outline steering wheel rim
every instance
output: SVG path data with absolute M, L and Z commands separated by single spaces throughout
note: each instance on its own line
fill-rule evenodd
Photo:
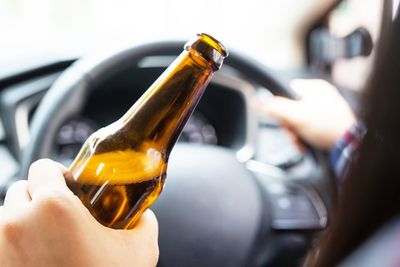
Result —
M 26 177 L 31 163 L 40 158 L 50 155 L 51 146 L 57 131 L 66 119 L 78 113 L 84 106 L 86 97 L 101 84 L 129 66 L 136 65 L 144 58 L 149 56 L 172 55 L 179 55 L 185 42 L 158 42 L 128 48 L 105 54 L 82 59 L 77 61 L 62 74 L 46 94 L 34 115 L 31 126 L 31 141 L 23 155 L 21 172 L 19 177 Z M 258 222 L 244 228 L 255 228 L 253 233 L 244 232 L 238 239 L 243 238 L 242 242 L 247 244 L 246 249 L 235 247 L 230 250 L 219 250 L 224 257 L 230 254 L 231 259 L 230 266 L 248 266 L 248 261 L 255 253 L 254 244 L 257 238 L 256 233 L 263 232 L 265 237 L 270 230 L 268 206 L 258 205 L 256 199 L 263 198 L 255 181 L 247 170 L 248 177 L 240 183 L 247 183 L 247 196 L 241 192 L 232 193 L 231 196 L 236 194 L 240 202 L 247 201 L 244 206 L 253 207 L 253 213 L 247 215 L 247 221 L 253 220 Z M 225 63 L 242 75 L 264 87 L 270 89 L 273 94 L 292 98 L 296 96 L 287 85 L 268 68 L 257 62 L 245 57 L 238 53 L 231 51 Z M 197 262 L 199 266 L 222 266 L 218 255 L 208 255 L 206 262 Z M 231 162 L 233 158 L 228 156 L 229 153 L 218 148 L 209 148 L 207 153 L 228 158 Z M 165 263 L 161 254 L 161 264 L 177 266 L 185 266 L 186 263 L 178 264 L 177 258 L 169 259 Z M 234 169 L 245 176 L 243 170 L 244 166 L 238 162 Z M 180 236 L 180 241 L 184 246 L 192 243 L 184 236 Z M 236 228 L 234 224 L 231 229 L 237 233 L 241 233 L 243 227 Z M 210 178 L 203 175 L 202 179 L 208 183 L 213 183 Z M 221 213 L 227 206 L 217 205 Z M 182 212 L 187 212 L 191 207 L 186 205 Z M 188 192 L 183 198 L 190 198 L 192 193 Z M 224 216 L 235 220 L 234 214 Z M 253 243 L 247 242 L 244 238 L 251 238 Z M 209 253 L 206 245 L 202 253 Z M 221 225 L 217 221 L 216 225 L 223 232 Z M 199 155 L 196 151 L 192 151 L 191 155 Z M 191 261 L 191 266 L 195 267 L 196 262 Z M 227 203 L 219 198 L 218 203 Z M 214 166 L 214 170 L 219 171 L 218 166 Z M 175 193 L 164 194 L 169 197 Z M 157 203 L 161 203 L 162 194 Z M 161 224 L 163 214 L 159 219 Z M 226 237 L 230 233 L 223 233 Z M 201 212 L 208 213 L 207 209 Z M 160 231 L 161 240 L 163 231 Z M 248 194 L 255 197 L 249 198 Z M 191 255 L 192 260 L 196 255 Z M 219 242 L 214 240 L 215 245 Z M 266 204 L 265 198 L 262 202 Z M 197 150 L 201 152 L 201 147 Z M 221 247 L 225 246 L 221 242 Z

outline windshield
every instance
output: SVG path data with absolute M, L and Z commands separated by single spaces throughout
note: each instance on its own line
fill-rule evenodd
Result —
M 317 0 L 294 1 L 290 0 L 251 0 L 247 1 L 207 0 L 196 2 L 173 0 L 154 0 L 140 1 L 118 0 L 111 1 L 99 0 L 80 1 L 76 0 L 2 0 L 0 4 L 0 25 L 2 40 L 0 44 L 0 75 L 30 64 L 80 56 L 94 50 L 110 46 L 132 44 L 145 41 L 178 39 L 187 40 L 199 32 L 208 32 L 230 47 L 244 51 L 271 66 L 279 68 L 293 65 L 298 59 L 294 46 L 295 33 L 299 24 Z

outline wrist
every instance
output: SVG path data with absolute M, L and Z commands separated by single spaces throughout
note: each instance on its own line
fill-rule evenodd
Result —
M 350 126 L 349 128 L 336 143 L 331 150 L 330 155 L 330 164 L 333 171 L 339 184 L 340 184 L 343 177 L 348 166 L 355 153 L 358 149 L 361 142 L 366 132 L 366 129 L 363 123 L 359 121 Z

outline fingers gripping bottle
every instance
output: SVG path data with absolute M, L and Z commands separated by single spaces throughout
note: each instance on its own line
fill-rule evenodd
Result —
M 163 187 L 165 181 L 169 154 L 187 121 L 200 99 L 208 83 L 214 74 L 221 66 L 227 52 L 223 45 L 207 34 L 200 34 L 185 45 L 184 50 L 128 111 L 120 119 L 108 126 L 102 128 L 90 136 L 69 168 L 74 178 L 67 179 L 68 186 L 80 199 L 98 221 L 106 226 L 118 229 L 127 229 L 132 228 L 139 217 L 158 197 Z

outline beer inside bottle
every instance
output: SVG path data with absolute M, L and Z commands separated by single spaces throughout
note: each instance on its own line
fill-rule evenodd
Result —
M 132 228 L 139 217 L 156 199 L 162 190 L 166 176 L 168 157 L 184 126 L 200 99 L 214 72 L 220 68 L 227 52 L 223 45 L 207 34 L 198 34 L 196 38 L 190 41 L 185 45 L 184 50 L 178 57 L 150 87 L 132 107 L 118 120 L 112 124 L 99 130 L 90 136 L 73 162 L 70 167 L 73 178 L 67 180 L 67 184 L 100 223 L 106 226 L 118 229 L 127 229 Z

